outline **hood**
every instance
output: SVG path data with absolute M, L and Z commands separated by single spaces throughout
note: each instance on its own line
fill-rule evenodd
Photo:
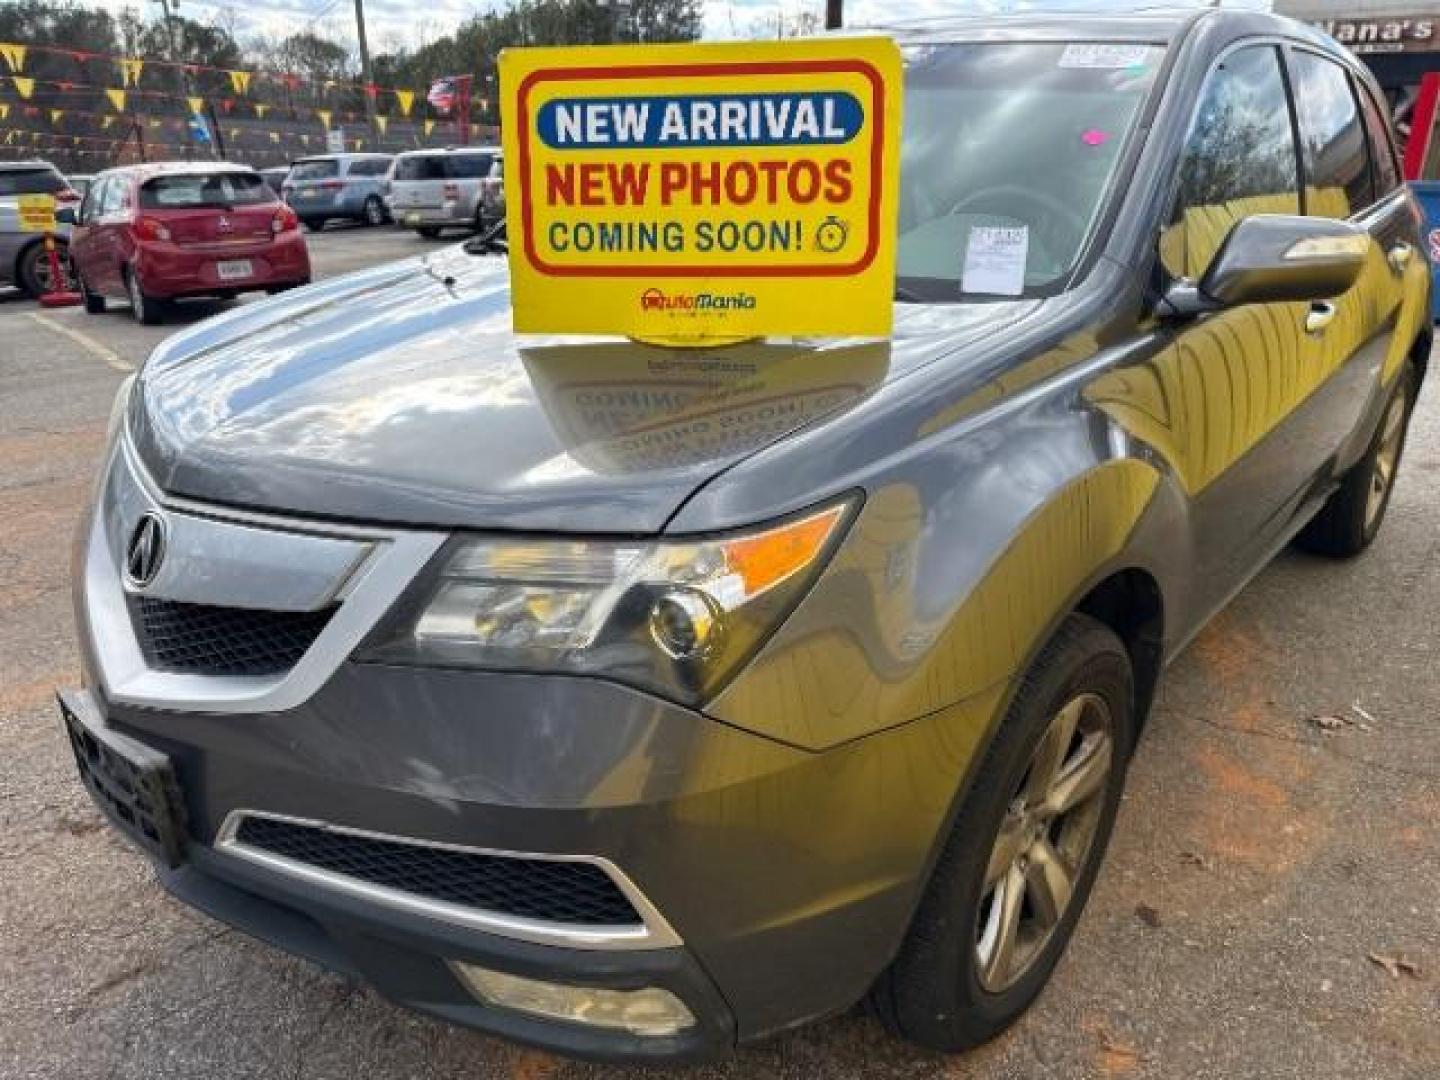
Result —
M 232 312 L 166 341 L 145 364 L 131 409 L 130 435 L 157 484 L 171 494 L 242 507 L 391 524 L 632 534 L 655 534 L 700 485 L 744 458 L 804 427 L 837 422 L 880 387 L 963 345 L 1006 328 L 1036 306 L 1033 302 L 900 308 L 894 340 L 756 341 L 717 349 L 674 349 L 621 340 L 516 336 L 512 330 L 504 261 L 471 256 L 456 248 L 422 259 L 376 268 Z

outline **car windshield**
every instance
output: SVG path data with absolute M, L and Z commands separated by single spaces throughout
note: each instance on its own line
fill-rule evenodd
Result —
M 150 180 L 140 189 L 140 206 L 145 209 L 184 209 L 214 207 L 225 208 L 269 202 L 275 197 L 261 177 L 253 173 L 219 173 L 164 176 Z
M 289 174 L 288 179 L 291 183 L 329 178 L 337 176 L 339 172 L 339 162 L 333 159 L 295 162 Z
M 66 186 L 63 178 L 55 169 L 46 167 L 31 169 L 22 169 L 0 170 L 0 197 L 27 194 L 52 194 L 63 190 Z
M 951 44 L 907 49 L 901 164 L 897 288 L 900 299 L 929 302 L 997 296 L 1043 295 L 1062 285 L 1076 264 L 1104 204 L 1123 149 L 1154 81 L 1164 52 L 1160 46 L 1125 43 L 996 42 Z

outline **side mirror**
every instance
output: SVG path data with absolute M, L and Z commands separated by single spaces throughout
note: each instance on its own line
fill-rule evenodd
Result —
M 1338 220 L 1284 215 L 1256 215 L 1235 223 L 1198 284 L 1178 283 L 1167 290 L 1165 301 L 1177 315 L 1185 316 L 1253 303 L 1302 302 L 1328 300 L 1348 290 L 1360 275 L 1371 240 L 1365 230 Z
M 77 217 L 75 208 L 70 206 L 56 208 L 54 215 L 55 219 L 58 224 L 73 225 L 77 223 Z

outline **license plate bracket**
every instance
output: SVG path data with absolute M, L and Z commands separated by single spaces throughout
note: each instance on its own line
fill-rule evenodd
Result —
M 82 783 L 111 824 L 149 857 L 173 869 L 183 863 L 186 839 L 183 804 L 170 757 L 106 726 L 87 697 L 63 692 L 56 694 L 66 733 Z

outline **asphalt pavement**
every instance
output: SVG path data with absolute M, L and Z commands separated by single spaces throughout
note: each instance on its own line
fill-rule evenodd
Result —
M 1440 609 L 1440 394 L 1435 373 L 1422 395 L 1388 521 L 1373 550 L 1350 564 L 1285 552 L 1222 613 L 1165 675 L 1155 715 L 1137 755 L 1109 858 L 1070 951 L 1038 1004 L 1014 1030 L 977 1052 L 947 1059 L 895 1043 L 862 1009 L 741 1051 L 733 1061 L 700 1069 L 642 1072 L 691 1078 L 828 1077 L 1166 1077 L 1427 1078 L 1440 1076 L 1440 670 L 1435 613 Z M 104 826 L 75 777 L 51 698 L 78 677 L 69 592 L 71 531 L 89 493 L 115 388 L 172 327 L 140 328 L 118 302 L 102 317 L 0 298 L 0 815 L 0 1078 L 92 1078 L 472 1078 L 597 1080 L 641 1073 L 572 1063 L 411 1015 L 362 988 L 255 942 L 173 902 L 154 884 L 146 862 Z M 317 277 L 435 247 L 396 230 L 333 229 L 311 239 Z M 225 305 L 190 305 L 178 321 L 202 318 Z

